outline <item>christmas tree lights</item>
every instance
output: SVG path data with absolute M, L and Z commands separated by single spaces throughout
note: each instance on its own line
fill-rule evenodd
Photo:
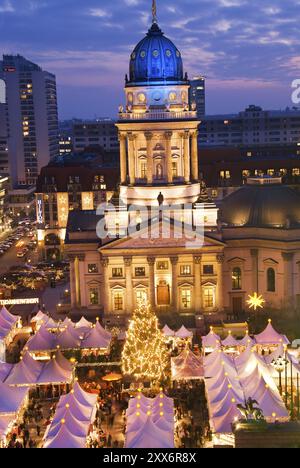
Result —
M 138 380 L 150 380 L 154 382 L 158 382 L 165 378 L 169 359 L 167 348 L 164 339 L 163 335 L 158 326 L 158 320 L 150 305 L 146 303 L 141 302 L 136 310 L 130 323 L 122 356 L 122 365 L 124 374 L 133 376 Z

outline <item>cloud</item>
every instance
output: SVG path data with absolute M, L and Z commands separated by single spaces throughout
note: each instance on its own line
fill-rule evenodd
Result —
M 6 0 L 0 4 L 0 13 L 11 13 L 15 11 L 15 9 L 10 0 Z

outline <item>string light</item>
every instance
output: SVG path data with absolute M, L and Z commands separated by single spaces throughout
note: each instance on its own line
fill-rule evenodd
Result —
M 166 377 L 166 373 L 169 363 L 169 359 L 167 349 L 163 335 L 159 328 L 158 320 L 150 305 L 145 302 L 141 302 L 135 311 L 132 319 L 129 325 L 122 357 L 122 367 L 124 375 L 130 375 L 142 380 L 148 379 L 154 382 L 159 382 Z

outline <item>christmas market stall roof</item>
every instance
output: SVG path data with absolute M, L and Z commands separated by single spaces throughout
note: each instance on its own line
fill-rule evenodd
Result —
M 172 330 L 172 329 L 167 326 L 169 325 L 165 325 L 163 329 L 162 330 L 163 334 L 167 337 L 174 337 L 175 335 L 175 331 Z
M 193 337 L 193 333 L 190 331 L 183 325 L 175 334 L 175 337 L 183 339 L 185 339 Z
M 7 363 L 1 362 L 0 363 L 0 382 L 4 382 L 6 380 L 14 366 L 15 365 Z
M 142 423 L 140 429 L 137 431 L 128 433 L 126 437 L 126 448 L 134 449 L 145 448 L 169 449 L 174 448 L 174 434 L 173 429 L 165 430 L 159 429 L 157 425 L 152 421 L 151 417 L 148 417 L 145 423 Z
M 21 318 L 22 317 L 12 315 L 6 308 L 7 307 L 2 307 L 1 311 L 0 312 L 0 339 L 4 340 L 17 325 L 17 324 Z
M 69 429 L 61 421 L 61 426 L 55 437 L 47 439 L 44 445 L 44 449 L 82 449 L 86 448 L 86 437 L 79 437 L 71 433 Z
M 84 349 L 105 349 L 109 348 L 111 340 L 111 335 L 102 328 L 99 322 L 97 322 L 90 332 L 83 340 L 81 344 L 81 348 Z
M 28 388 L 17 388 L 11 387 L 7 384 L 3 383 L 0 383 L 0 415 L 9 415 L 16 414 L 22 407 L 28 395 Z
M 74 373 L 74 366 L 65 358 L 62 356 L 61 352 L 57 352 L 49 362 L 45 363 L 42 371 L 37 381 L 37 385 L 58 384 L 71 383 L 73 379 Z
M 198 358 L 190 349 L 186 349 L 176 358 L 171 358 L 172 381 L 179 380 L 187 380 L 204 379 L 204 372 L 203 363 L 200 358 Z
M 215 349 L 220 347 L 221 345 L 221 340 L 220 336 L 219 336 L 213 332 L 213 330 L 212 328 L 208 334 L 208 335 L 202 337 L 202 344 L 204 349 Z
M 231 332 L 229 332 L 228 336 L 222 342 L 222 346 L 227 347 L 236 347 L 240 345 L 240 343 L 233 337 Z
M 269 320 L 268 324 L 265 330 L 261 333 L 257 335 L 255 335 L 255 339 L 256 343 L 263 346 L 264 345 L 275 345 L 284 344 L 289 345 L 290 343 L 286 336 L 280 334 L 274 329 L 272 325 L 271 320 Z
M 242 340 L 238 340 L 238 345 L 243 347 L 247 347 L 249 345 L 253 346 L 255 345 L 255 341 L 249 336 L 249 332 L 247 331 L 243 339 Z
M 59 348 L 64 350 L 79 349 L 81 344 L 81 341 L 83 337 L 83 332 L 79 329 L 74 328 L 71 324 L 68 324 L 66 328 L 57 336 L 57 346 L 59 346 Z
M 44 324 L 48 321 L 49 317 L 44 312 L 40 311 L 38 311 L 38 313 L 29 321 L 32 323 Z
M 61 397 L 57 406 L 53 420 L 45 435 L 45 439 L 44 448 L 84 448 L 86 444 L 86 439 L 88 435 L 90 427 L 94 420 L 96 413 L 97 395 L 90 394 L 84 391 L 76 381 L 72 391 L 68 394 Z
M 41 351 L 48 351 L 55 350 L 57 347 L 57 339 L 56 335 L 48 331 L 46 326 L 44 325 L 43 325 L 34 336 L 29 339 L 25 348 L 30 352 Z
M 35 385 L 43 369 L 43 364 L 33 359 L 27 351 L 21 359 L 20 362 L 13 366 L 10 374 L 4 383 L 11 385 L 16 386 L 31 386 Z

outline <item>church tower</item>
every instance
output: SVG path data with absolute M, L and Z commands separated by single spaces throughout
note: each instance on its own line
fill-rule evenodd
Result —
M 120 106 L 117 126 L 119 130 L 121 175 L 120 197 L 125 203 L 140 206 L 156 206 L 158 197 L 162 195 L 166 203 L 173 204 L 193 203 L 197 200 L 200 192 L 198 161 L 197 129 L 200 123 L 195 107 L 189 100 L 190 84 L 186 73 L 184 74 L 181 54 L 173 42 L 166 37 L 158 25 L 156 11 L 156 4 L 153 0 L 153 14 L 152 25 L 145 37 L 140 41 L 133 51 L 130 58 L 130 71 L 125 84 L 126 107 Z

